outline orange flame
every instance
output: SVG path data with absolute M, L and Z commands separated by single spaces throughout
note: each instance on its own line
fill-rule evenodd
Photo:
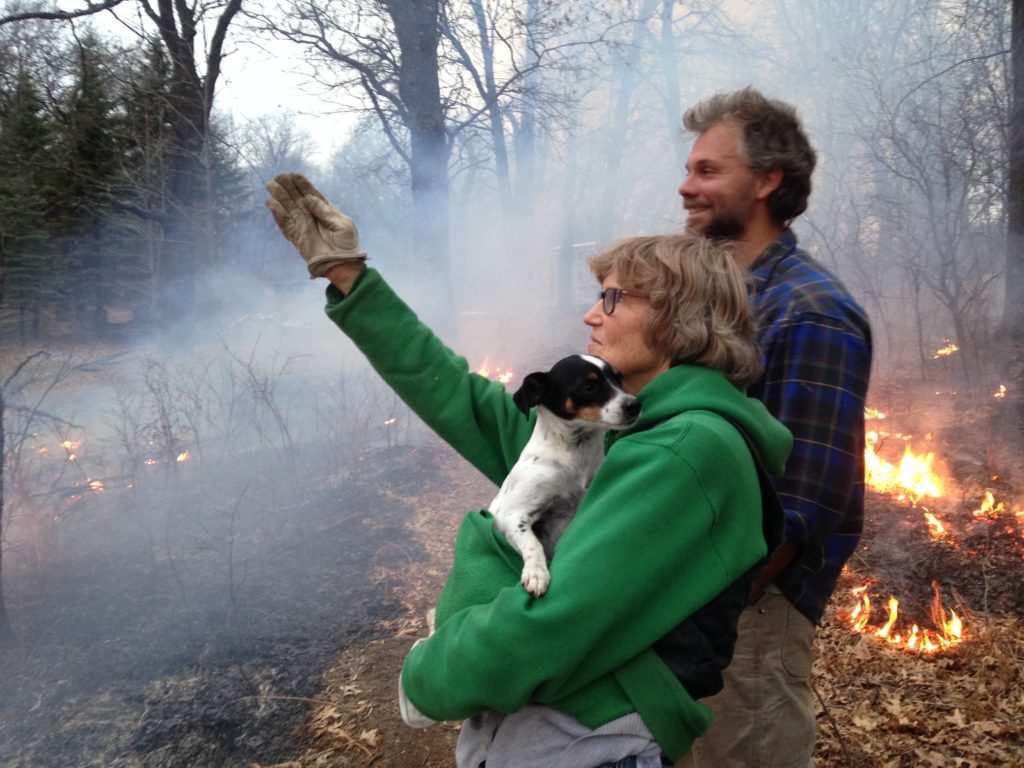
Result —
M 190 451 L 186 450 L 177 456 L 176 461 L 180 463 L 190 460 L 191 456 Z
M 934 538 L 941 538 L 946 532 L 945 526 L 942 523 L 935 515 L 924 509 L 924 515 L 930 529 L 931 533 Z
M 68 440 L 61 441 L 61 446 L 66 452 L 68 461 L 75 461 L 77 458 L 76 451 L 80 445 L 80 441 Z
M 878 454 L 876 449 L 880 441 L 880 432 L 870 430 L 866 435 L 865 459 L 866 465 L 866 484 L 875 490 L 896 495 L 901 499 L 909 498 L 913 503 L 925 496 L 935 498 L 941 497 L 944 493 L 943 482 L 931 467 L 935 458 L 934 453 L 915 454 L 908 444 L 898 465 L 892 464 Z
M 477 369 L 476 373 L 481 376 L 497 381 L 503 384 L 509 383 L 514 376 L 514 372 L 510 369 L 495 368 L 493 375 L 490 368 L 489 356 L 487 356 L 481 366 Z
M 860 596 L 849 614 L 850 626 L 855 632 L 869 636 L 901 649 L 923 653 L 933 653 L 951 648 L 961 643 L 967 636 L 961 619 L 950 607 L 948 619 L 937 583 L 933 582 L 932 586 L 935 594 L 930 611 L 932 621 L 936 629 L 922 629 L 914 623 L 907 635 L 895 630 L 899 611 L 899 601 L 893 596 L 888 597 L 887 618 L 884 624 L 878 627 L 870 625 L 871 602 L 866 592 L 866 585 L 851 590 L 855 597 Z
M 994 496 L 991 491 L 986 491 L 985 498 L 978 509 L 973 510 L 974 517 L 994 517 L 1005 511 L 1004 502 L 996 503 Z
M 959 350 L 958 346 L 947 339 L 945 341 L 945 346 L 941 348 L 933 355 L 933 359 L 937 359 L 941 357 L 947 357 L 953 354 Z

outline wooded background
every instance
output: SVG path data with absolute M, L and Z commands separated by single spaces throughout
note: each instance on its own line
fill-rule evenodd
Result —
M 963 349 L 961 375 L 970 379 L 983 370 L 994 339 L 1009 331 L 1020 339 L 1022 166 L 1019 34 L 1021 3 L 1004 0 L 891 0 L 863 5 L 824 0 L 790 0 L 758 5 L 660 0 L 626 2 L 511 0 L 444 2 L 311 0 L 260 5 L 238 1 L 189 3 L 110 0 L 75 11 L 6 2 L 0 21 L 0 219 L 2 254 L 0 338 L 25 344 L 60 335 L 87 341 L 130 319 L 141 330 L 202 316 L 207 297 L 197 290 L 211 271 L 228 268 L 271 283 L 296 274 L 269 230 L 261 183 L 282 169 L 309 171 L 365 227 L 381 221 L 389 236 L 376 241 L 406 263 L 430 265 L 430 285 L 450 299 L 450 271 L 481 249 L 495 262 L 539 253 L 544 261 L 571 261 L 572 244 L 679 226 L 677 186 L 689 141 L 678 125 L 682 109 L 713 90 L 750 84 L 797 104 L 822 155 L 810 211 L 797 227 L 810 249 L 839 272 L 873 317 L 879 355 L 924 367 L 947 338 Z M 323 96 L 323 110 L 339 112 L 339 143 L 322 167 L 312 168 L 313 142 L 288 111 L 273 107 L 287 95 L 267 93 L 267 116 L 242 123 L 217 110 L 218 81 L 239 50 L 273 40 L 291 42 L 282 67 L 300 68 Z
M 377 453 L 408 442 L 413 418 L 296 310 L 301 303 L 325 325 L 301 263 L 264 210 L 264 181 L 282 171 L 303 171 L 357 222 L 373 264 L 462 351 L 472 338 L 508 353 L 494 365 L 519 366 L 568 342 L 594 292 L 584 257 L 617 237 L 681 228 L 680 184 L 691 138 L 679 127 L 683 109 L 715 91 L 751 85 L 797 105 L 820 155 L 810 207 L 795 226 L 803 245 L 840 276 L 871 316 L 875 353 L 870 400 L 923 436 L 945 422 L 947 456 L 964 488 L 996 481 L 1011 502 L 1024 484 L 1020 447 L 1024 425 L 1024 0 L 775 0 L 771 2 L 639 0 L 93 0 L 13 2 L 0 2 L 0 459 L 0 648 L 45 662 L 85 648 L 67 606 L 114 605 L 131 615 L 155 602 L 137 573 L 172 573 L 180 610 L 205 610 L 199 585 L 226 605 L 227 647 L 259 601 L 280 591 L 281 566 L 258 547 L 277 536 L 330 545 L 301 527 L 305 515 L 333 527 L 335 497 L 334 475 L 349 462 L 368 493 L 353 507 L 375 508 Z M 243 82 L 246 61 L 265 49 L 302 84 L 305 109 L 336 117 L 334 129 L 312 133 L 290 93 L 262 84 L 266 113 L 242 118 L 224 103 L 224 81 Z M 51 700 L 35 699 L 35 684 L 16 681 L 34 711 L 79 713 L 74 685 L 40 685 Z M 88 568 L 95 560 L 115 584 L 140 588 L 137 604 L 107 596 Z M 16 745 L 21 750 L 60 730 L 47 723 Z M 14 573 L 15 621 L 9 620 L 3 593 Z M 227 599 L 209 585 L 225 562 Z M 249 566 L 267 578 L 246 593 Z M 135 553 L 145 567 L 118 570 Z M 210 685 L 220 691 L 224 678 L 211 667 Z M 957 411 L 956 420 L 936 419 L 933 410 Z M 319 596 L 298 580 L 295 595 Z M 10 722 L 27 720 L 15 701 Z M 272 329 L 277 348 L 258 341 Z M 351 482 L 336 495 L 352 501 Z

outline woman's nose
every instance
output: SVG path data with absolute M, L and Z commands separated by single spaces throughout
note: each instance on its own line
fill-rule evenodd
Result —
M 583 321 L 586 325 L 591 326 L 598 325 L 603 316 L 602 300 L 598 299 L 592 306 L 583 316 Z

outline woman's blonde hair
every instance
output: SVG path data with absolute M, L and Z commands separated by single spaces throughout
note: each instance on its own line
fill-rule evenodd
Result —
M 621 287 L 648 294 L 652 313 L 646 331 L 647 342 L 652 348 L 669 356 L 675 364 L 691 364 L 722 371 L 731 382 L 743 389 L 752 384 L 760 374 L 762 366 L 755 325 L 749 310 L 745 276 L 732 257 L 729 245 L 689 232 L 684 234 L 627 238 L 616 242 L 589 260 L 590 268 L 600 282 L 614 272 Z

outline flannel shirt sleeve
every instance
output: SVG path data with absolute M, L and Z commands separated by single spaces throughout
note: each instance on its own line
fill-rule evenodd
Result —
M 765 351 L 768 364 L 758 396 L 794 436 L 794 445 L 783 475 L 775 484 L 786 513 L 785 537 L 813 546 L 820 546 L 832 535 L 847 533 L 858 535 L 860 522 L 847 519 L 851 498 L 864 481 L 864 407 L 870 368 L 870 341 L 837 319 L 813 314 L 791 319 L 777 330 Z M 857 525 L 858 531 L 843 531 L 844 523 Z

